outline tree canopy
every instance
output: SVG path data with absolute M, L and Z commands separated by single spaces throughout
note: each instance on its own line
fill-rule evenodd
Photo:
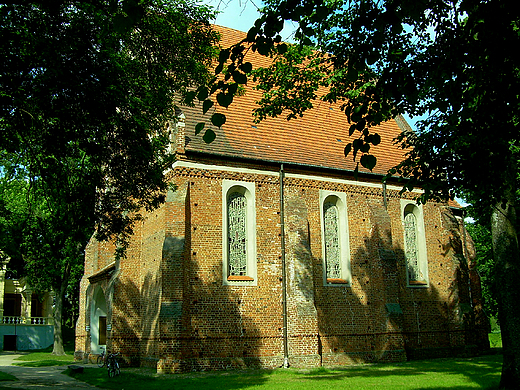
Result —
M 215 54 L 216 36 L 208 22 L 212 14 L 208 8 L 187 0 L 113 0 L 81 1 L 60 0 L 52 1 L 4 2 L 0 7 L 0 50 L 2 57 L 0 68 L 0 150 L 3 167 L 0 172 L 7 191 L 21 190 L 17 196 L 2 197 L 4 209 L 11 211 L 3 221 L 5 230 L 18 227 L 23 234 L 14 241 L 2 240 L 2 249 L 14 259 L 22 258 L 31 283 L 48 286 L 56 292 L 56 326 L 61 325 L 61 305 L 71 273 L 82 260 L 84 246 L 94 231 L 100 239 L 114 238 L 122 251 L 140 209 L 151 210 L 162 202 L 167 184 L 163 176 L 173 157 L 168 150 L 176 118 L 174 101 L 185 95 L 189 89 L 209 81 L 208 69 Z M 21 225 L 22 218 L 17 211 L 27 213 Z M 8 235 L 15 240 L 16 231 Z
M 0 8 L 2 42 L 0 48 L 4 58 L 0 67 L 0 124 L 1 128 L 0 149 L 19 155 L 30 177 L 38 177 L 46 195 L 51 197 L 65 196 L 70 204 L 77 203 L 69 211 L 70 221 L 88 221 L 96 224 L 100 236 L 124 233 L 129 225 L 130 214 L 138 209 L 155 207 L 161 199 L 164 187 L 163 172 L 172 159 L 168 154 L 169 134 L 168 121 L 175 120 L 174 96 L 186 93 L 191 86 L 207 82 L 209 65 L 213 57 L 216 36 L 208 24 L 209 10 L 186 1 L 137 0 L 81 2 L 64 0 L 50 2 L 44 1 L 4 3 Z
M 494 278 L 503 284 L 497 300 L 504 344 L 504 364 L 501 388 L 520 388 L 520 323 L 518 303 L 520 298 L 516 284 L 520 274 L 520 258 L 516 228 L 515 196 L 518 188 L 520 81 L 520 55 L 517 49 L 520 43 L 520 16 L 513 2 L 504 0 L 417 1 L 413 0 L 268 0 L 260 18 L 256 21 L 243 41 L 220 52 L 216 73 L 223 73 L 208 89 L 215 97 L 203 94 L 197 98 L 205 101 L 214 99 L 222 106 L 231 104 L 235 84 L 243 84 L 253 79 L 265 94 L 256 113 L 259 120 L 268 116 L 285 115 L 289 118 L 301 115 L 318 100 L 341 103 L 348 125 L 337 130 L 355 136 L 355 140 L 345 147 L 345 155 L 371 170 L 378 162 L 370 151 L 381 141 L 373 127 L 390 117 L 406 113 L 413 116 L 425 115 L 426 119 L 418 123 L 417 131 L 402 133 L 397 142 L 408 151 L 405 160 L 389 172 L 387 179 L 400 177 L 406 190 L 418 186 L 424 190 L 419 201 L 437 198 L 445 199 L 463 191 L 474 194 L 475 208 L 490 215 L 495 261 Z M 267 69 L 253 70 L 244 57 L 249 49 L 273 58 L 273 64 Z M 286 20 L 298 23 L 294 46 L 283 43 L 279 34 Z

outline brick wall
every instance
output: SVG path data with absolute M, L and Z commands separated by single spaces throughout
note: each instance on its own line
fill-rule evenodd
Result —
M 155 366 L 160 372 L 249 366 L 277 367 L 283 364 L 283 325 L 279 179 L 276 172 L 261 166 L 249 166 L 247 170 L 209 169 L 178 167 L 171 172 L 171 179 L 177 190 L 168 192 L 166 204 L 146 217 L 137 228 L 126 258 L 122 259 L 110 280 L 96 281 L 111 290 L 111 346 L 123 353 L 128 362 Z M 475 340 L 475 332 L 479 326 L 474 320 L 480 297 L 468 295 L 469 269 L 462 255 L 460 227 L 445 204 L 432 202 L 423 207 L 428 259 L 429 286 L 425 288 L 407 288 L 403 243 L 404 238 L 399 192 L 389 188 L 384 195 L 382 186 L 357 185 L 338 176 L 329 181 L 309 176 L 317 173 L 301 171 L 290 172 L 285 180 L 285 224 L 289 363 L 293 366 L 337 365 L 371 361 L 399 361 L 411 357 L 460 353 L 470 342 L 485 347 L 484 335 Z M 257 286 L 222 286 L 222 183 L 224 179 L 255 182 L 257 270 Z M 351 286 L 324 286 L 319 195 L 320 189 L 347 193 L 347 202 L 352 279 Z M 87 278 L 110 262 L 110 253 L 91 249 L 102 245 L 93 241 L 87 250 L 76 349 L 88 351 L 87 305 L 84 299 L 91 284 Z M 472 283 L 479 284 L 474 273 Z

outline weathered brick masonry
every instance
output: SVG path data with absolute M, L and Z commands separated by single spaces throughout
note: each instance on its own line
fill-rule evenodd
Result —
M 487 348 L 487 323 L 482 312 L 479 280 L 471 262 L 474 252 L 457 211 L 445 203 L 430 202 L 421 207 L 412 205 L 415 194 L 400 195 L 398 185 L 382 186 L 380 177 L 403 156 L 392 144 L 392 138 L 402 130 L 402 120 L 388 122 L 376 129 L 383 137 L 377 153 L 380 164 L 373 173 L 362 171 L 354 180 L 352 161 L 343 158 L 344 141 L 333 130 L 345 117 L 337 107 L 317 106 L 309 116 L 296 121 L 270 120 L 263 124 L 252 124 L 251 109 L 257 96 L 248 92 L 227 110 L 228 123 L 217 131 L 217 141 L 207 147 L 194 132 L 194 124 L 202 118 L 197 108 L 184 110 L 185 120 L 175 126 L 174 148 L 178 159 L 168 174 L 172 185 L 164 204 L 136 226 L 126 257 L 115 262 L 113 246 L 93 240 L 87 246 L 84 277 L 81 283 L 80 317 L 76 329 L 76 357 L 100 353 L 100 345 L 121 352 L 128 364 L 154 366 L 160 372 L 238 367 L 280 367 L 286 358 L 291 366 L 312 367 L 379 361 L 401 361 L 410 358 L 476 353 Z M 254 240 L 254 267 L 248 262 L 247 280 L 228 273 L 224 223 L 226 219 L 226 188 L 234 185 L 248 195 L 247 202 L 254 202 L 255 227 L 246 229 L 248 240 Z M 338 209 L 347 218 L 338 235 L 349 238 L 341 243 L 344 278 L 325 278 L 323 200 L 327 194 L 338 200 Z M 423 279 L 413 279 L 407 272 L 404 218 L 407 206 L 417 212 L 419 249 L 424 262 Z M 284 329 L 282 256 L 286 262 L 288 356 L 284 355 Z M 284 164 L 283 195 L 284 249 L 283 253 L 280 167 Z M 223 29 L 229 40 L 240 33 Z
M 103 289 L 108 303 L 111 328 L 107 346 L 122 353 L 129 362 L 156 365 L 162 371 L 250 366 L 279 367 L 283 361 L 279 179 L 276 172 L 256 173 L 228 172 L 224 167 L 220 170 L 177 168 L 171 173 L 178 190 L 168 193 L 167 201 L 159 210 L 150 214 L 137 230 L 128 254 L 117 266 L 117 272 L 82 282 L 82 292 L 94 291 L 97 284 Z M 458 223 L 447 205 L 433 202 L 424 206 L 428 260 L 429 287 L 425 288 L 407 287 L 399 192 L 395 190 L 386 190 L 386 208 L 381 187 L 295 178 L 288 172 L 285 181 L 285 223 L 288 288 L 288 339 L 290 364 L 297 366 L 333 365 L 372 361 L 395 361 L 417 356 L 446 356 L 454 353 L 473 352 L 485 345 L 485 329 L 475 324 L 476 308 L 469 295 L 470 272 L 464 261 Z M 250 181 L 255 183 L 256 192 L 257 252 L 258 282 L 256 286 L 222 286 L 222 183 L 223 179 Z M 319 201 L 318 191 L 327 188 L 347 193 L 352 275 L 351 286 L 323 286 Z M 103 252 L 104 245 L 93 241 L 88 249 L 87 264 L 96 258 L 98 271 L 111 263 L 110 252 Z M 78 325 L 77 351 L 91 351 L 89 341 L 82 316 Z M 86 275 L 95 275 L 97 271 L 90 266 Z

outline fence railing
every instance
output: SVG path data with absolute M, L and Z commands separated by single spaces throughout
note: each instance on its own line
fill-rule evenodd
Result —
M 33 325 L 53 325 L 53 317 L 32 317 L 10 316 L 4 316 L 0 318 L 0 325 L 12 325 L 16 324 Z

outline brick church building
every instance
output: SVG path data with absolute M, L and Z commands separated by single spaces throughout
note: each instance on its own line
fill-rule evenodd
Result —
M 195 131 L 195 124 L 207 118 L 200 107 L 184 108 L 172 129 L 172 150 L 177 158 L 167 175 L 172 185 L 164 204 L 136 225 L 126 258 L 115 261 L 113 245 L 92 239 L 86 250 L 85 273 L 81 283 L 80 315 L 76 330 L 76 358 L 97 355 L 103 347 L 120 352 L 128 364 L 156 367 L 158 372 L 246 367 L 313 367 L 477 353 L 487 347 L 487 322 L 482 311 L 479 279 L 472 263 L 473 246 L 464 228 L 460 209 L 454 204 L 435 202 L 419 205 L 413 200 L 418 192 L 401 194 L 398 182 L 382 184 L 382 176 L 403 158 L 403 151 L 392 144 L 394 137 L 408 126 L 402 117 L 386 122 L 376 129 L 383 141 L 373 150 L 379 161 L 373 172 L 361 170 L 356 179 L 352 158 L 344 158 L 343 149 L 349 140 L 344 113 L 336 106 L 321 102 L 299 119 L 288 121 L 281 118 L 255 123 L 251 114 L 260 93 L 250 88 L 224 111 L 228 121 L 218 130 L 216 140 L 208 146 Z M 244 33 L 220 27 L 223 48 L 241 39 Z M 251 53 L 251 62 L 259 64 L 266 59 Z

